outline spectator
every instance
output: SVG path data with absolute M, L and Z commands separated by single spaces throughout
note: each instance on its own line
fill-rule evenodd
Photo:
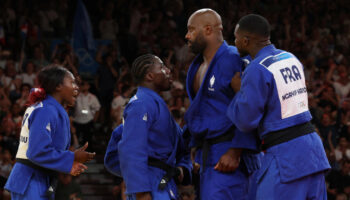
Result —
M 0 110 L 2 110 L 3 111 L 6 107 L 7 109 L 11 106 L 11 102 L 8 96 L 5 91 L 5 89 L 0 83 Z M 1 72 L 1 68 L 0 70 Z
M 335 91 L 333 86 L 328 84 L 327 82 L 320 87 L 319 92 L 318 99 L 319 97 L 319 103 L 318 105 L 323 108 L 323 111 L 331 115 L 331 117 L 333 117 L 336 109 L 339 105 L 339 99 L 338 95 L 335 94 Z M 316 93 L 318 93 L 317 91 Z M 316 95 L 315 93 L 314 95 Z
M 335 155 L 336 161 L 339 161 L 338 162 L 343 159 L 349 159 L 350 161 L 350 150 L 348 140 L 344 137 L 340 137 L 339 140 L 338 145 L 334 151 Z
M 330 67 L 330 69 L 327 76 L 327 80 L 330 81 L 335 89 L 336 94 L 340 97 L 340 100 L 342 100 L 348 96 L 350 92 L 350 81 L 348 76 L 348 72 L 346 66 L 342 65 L 337 66 L 336 64 L 332 64 Z M 337 76 L 333 82 L 331 77 L 335 76 L 334 75 L 334 71 L 337 70 Z
M 22 81 L 22 83 L 24 83 L 28 84 L 32 87 L 36 85 L 35 83 L 36 77 L 35 68 L 36 68 L 33 62 L 29 61 L 29 63 L 28 61 L 25 68 L 25 72 L 24 72 L 19 75 Z
M 56 5 L 49 1 L 47 1 L 42 2 L 38 5 L 41 7 L 38 13 L 41 20 L 40 22 L 40 26 L 44 35 L 50 38 L 54 36 L 57 21 L 56 20 L 58 19 L 58 15 L 54 8 Z
M 111 54 L 107 54 L 104 59 L 104 63 L 98 68 L 96 83 L 96 88 L 98 89 L 99 93 L 99 99 L 101 103 L 102 107 L 101 108 L 101 122 L 107 124 L 109 123 L 110 109 L 111 102 L 113 98 L 113 92 L 116 79 L 117 81 L 118 74 L 117 70 L 113 64 L 114 62 L 113 56 Z
M 326 113 L 322 115 L 321 123 L 318 127 L 319 129 L 320 135 L 324 142 L 324 147 L 327 149 L 331 149 L 335 147 L 336 146 L 336 142 L 337 136 L 336 128 L 329 114 Z M 332 144 L 332 148 L 331 146 Z
M 330 200 L 334 200 L 336 195 L 339 193 L 342 193 L 346 191 L 349 191 L 350 188 L 350 174 L 349 176 L 350 170 L 350 160 L 346 159 L 343 159 L 341 163 L 341 168 L 340 170 L 336 170 L 332 169 L 328 175 L 326 177 L 326 181 L 328 186 L 327 190 L 328 194 L 328 199 Z M 349 192 L 347 193 L 349 196 Z
M 5 67 L 5 70 L 6 76 L 11 77 L 9 78 L 14 79 L 16 75 L 20 70 L 17 63 L 12 59 L 7 59 Z
M 34 50 L 33 61 L 32 61 L 37 68 L 36 70 L 35 68 L 35 71 L 39 71 L 42 68 L 48 65 L 49 63 L 46 58 L 45 53 L 44 55 L 44 50 L 42 45 L 38 45 L 34 47 Z
M 113 2 L 109 2 L 106 6 L 104 13 L 104 17 L 99 23 L 99 28 L 101 39 L 111 40 L 115 40 L 117 36 L 118 32 L 118 23 L 114 20 L 112 15 L 113 9 Z
M 19 138 L 20 133 L 22 124 L 22 120 L 23 118 L 22 116 L 24 113 L 21 108 L 19 104 L 18 103 L 14 103 L 13 105 L 12 103 L 11 109 L 12 121 L 14 122 L 15 128 L 15 138 Z
M 20 77 L 19 76 L 15 76 L 17 77 L 12 81 L 10 88 L 9 95 L 9 97 L 12 103 L 19 99 L 21 96 L 21 89 L 22 81 Z
M 336 195 L 336 199 L 334 200 L 348 200 L 348 196 L 346 194 L 342 193 Z
M 0 199 L 9 200 L 10 200 L 10 194 L 6 191 L 3 190 L 3 188 L 12 169 L 13 165 L 13 161 L 12 156 L 9 150 L 7 149 L 2 149 L 1 152 L 0 169 Z
M 21 94 L 20 98 L 16 100 L 16 104 L 17 102 L 21 108 L 22 111 L 24 111 L 26 107 L 27 102 L 28 104 L 28 99 L 31 87 L 29 84 L 28 84 L 25 83 L 21 85 Z
M 6 181 L 10 173 L 13 166 L 13 161 L 11 153 L 9 149 L 2 149 L 2 153 L 1 151 L 2 156 L 0 162 L 0 179 L 3 180 L 4 178 Z M 1 180 L 1 188 L 3 188 L 4 184 Z
M 119 125 L 122 122 L 123 112 L 126 105 L 129 100 L 132 91 L 132 87 L 128 85 L 123 85 L 121 89 L 121 93 L 116 95 L 111 104 L 111 114 L 112 126 L 111 128 L 113 129 Z
M 5 91 L 8 91 L 12 81 L 12 78 L 8 76 L 4 69 L 0 68 L 0 81 L 2 86 L 4 87 Z
M 82 138 L 82 141 L 86 141 L 90 143 L 91 146 L 93 144 L 92 140 L 94 129 L 94 122 L 96 122 L 98 118 L 100 111 L 101 106 L 96 96 L 93 94 L 89 92 L 90 86 L 89 82 L 84 80 L 83 80 L 80 87 L 81 92 L 80 93 L 77 98 L 76 103 L 74 118 L 74 125 L 76 129 L 76 133 L 78 138 Z

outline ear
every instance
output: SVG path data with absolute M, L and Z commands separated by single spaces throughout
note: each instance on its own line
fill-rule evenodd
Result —
M 59 92 L 62 90 L 63 86 L 64 85 L 60 84 L 56 87 L 56 91 Z
M 244 46 L 248 46 L 250 43 L 250 41 L 248 37 L 244 36 L 243 38 L 243 42 L 242 42 Z
M 145 81 L 151 82 L 151 80 L 152 82 L 154 78 L 154 74 L 152 72 L 148 72 L 145 76 Z
M 212 33 L 213 29 L 211 25 L 207 25 L 204 27 L 204 31 L 205 35 L 210 35 Z

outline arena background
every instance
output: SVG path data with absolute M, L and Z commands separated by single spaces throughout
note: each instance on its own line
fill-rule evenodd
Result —
M 74 73 L 85 85 L 97 98 L 102 106 L 93 120 L 92 135 L 88 151 L 97 151 L 96 159 L 88 164 L 89 170 L 84 174 L 72 179 L 68 176 L 62 176 L 59 194 L 72 194 L 71 199 L 75 196 L 82 199 L 121 199 L 121 180 L 108 173 L 103 165 L 103 157 L 111 132 L 121 121 L 121 115 L 125 103 L 135 87 L 130 74 L 130 66 L 136 56 L 145 53 L 152 53 L 158 55 L 172 71 L 175 80 L 173 90 L 162 94 L 177 122 L 183 125 L 183 116 L 189 104 L 184 85 L 187 70 L 194 56 L 189 52 L 184 37 L 187 30 L 187 20 L 191 13 L 200 8 L 212 8 L 221 15 L 224 28 L 224 38 L 229 44 L 233 44 L 234 38 L 233 33 L 237 20 L 245 14 L 256 13 L 265 16 L 272 25 L 271 39 L 277 48 L 285 49 L 295 54 L 302 62 L 304 66 L 309 95 L 309 106 L 313 116 L 312 124 L 316 125 L 333 169 L 327 174 L 328 199 L 349 199 L 350 191 L 350 99 L 349 65 L 350 23 L 350 3 L 345 0 L 335 0 L 331 1 L 319 0 L 308 1 L 268 0 L 258 1 L 230 0 L 147 0 L 100 0 L 96 1 L 68 0 L 1 0 L 0 5 L 0 178 L 2 188 L 14 163 L 14 157 L 16 153 L 22 118 L 29 89 L 35 86 L 35 73 L 44 66 L 53 63 L 63 65 Z M 77 109 L 69 110 L 72 121 L 72 148 L 80 146 L 87 135 L 77 133 L 80 124 L 76 122 Z M 183 199 L 196 199 L 192 186 L 180 187 Z M 0 188 L 0 199 L 9 199 L 9 193 Z

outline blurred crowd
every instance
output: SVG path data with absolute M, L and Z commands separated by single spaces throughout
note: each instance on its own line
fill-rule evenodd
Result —
M 95 134 L 109 134 L 120 122 L 125 105 L 135 89 L 130 70 L 133 59 L 140 54 L 151 53 L 158 55 L 172 71 L 174 80 L 172 90 L 162 94 L 176 120 L 180 125 L 184 124 L 183 117 L 189 103 L 185 87 L 187 69 L 195 55 L 189 52 L 184 37 L 187 30 L 187 19 L 195 10 L 206 7 L 216 10 L 222 17 L 225 38 L 230 44 L 234 43 L 234 30 L 237 20 L 242 16 L 249 13 L 257 13 L 263 15 L 270 21 L 272 28 L 271 40 L 277 48 L 290 51 L 300 59 L 304 66 L 309 95 L 309 107 L 313 116 L 313 121 L 323 141 L 332 169 L 326 177 L 328 188 L 329 199 L 345 200 L 350 197 L 350 91 L 349 70 L 350 60 L 346 55 L 350 55 L 350 4 L 345 0 L 322 1 L 255 0 L 249 1 L 235 0 L 229 1 L 219 0 L 215 1 L 207 0 L 151 0 L 147 1 L 137 0 L 122 0 L 84 1 L 90 16 L 95 39 L 110 40 L 109 45 L 98 46 L 95 59 L 99 65 L 96 74 L 86 77 L 79 73 L 79 61 L 69 41 L 72 33 L 72 21 L 76 7 L 76 1 L 62 0 L 2 0 L 0 4 L 0 172 L 1 187 L 8 176 L 12 166 L 17 148 L 23 114 L 26 107 L 26 101 L 31 88 L 36 86 L 36 72 L 48 64 L 59 64 L 69 69 L 76 75 L 80 85 L 80 92 L 75 108 L 70 111 L 72 123 L 72 146 L 78 147 L 84 141 L 90 141 L 92 147 Z M 195 199 L 194 194 L 191 188 L 185 188 L 182 199 Z M 52 47 L 52 39 L 61 39 L 63 42 Z

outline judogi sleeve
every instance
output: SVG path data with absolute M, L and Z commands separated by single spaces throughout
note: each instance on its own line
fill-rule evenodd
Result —
M 250 150 L 255 152 L 259 152 L 260 140 L 258 139 L 256 134 L 252 132 L 246 133 L 248 132 L 243 132 L 238 129 L 235 129 L 234 133 L 234 137 L 232 140 L 232 148 L 241 148 Z
M 240 131 L 247 132 L 254 131 L 259 125 L 260 121 L 264 115 L 265 105 L 269 96 L 268 83 L 266 80 L 266 74 L 260 66 L 250 65 L 245 71 L 242 77 L 242 81 L 240 91 L 238 91 L 228 108 L 227 115 L 233 122 Z
M 228 91 L 225 92 L 230 93 L 234 94 L 234 92 L 230 85 L 232 77 L 234 76 L 236 72 L 238 72 L 242 73 L 242 70 L 244 66 L 244 64 L 242 60 L 238 55 L 239 54 L 235 54 L 229 58 L 230 60 L 225 62 L 230 63 L 230 64 L 223 65 L 224 69 L 222 72 L 221 76 L 221 80 L 223 84 Z M 232 148 L 239 148 L 248 149 L 254 151 L 258 151 L 259 147 L 259 144 L 254 134 L 247 134 L 242 132 L 242 131 L 235 129 L 234 134 L 231 145 Z M 234 97 L 233 99 L 232 103 L 233 101 L 234 103 Z M 230 110 L 230 107 L 227 109 Z
M 153 120 L 150 111 L 158 108 L 153 107 L 147 102 L 143 102 L 136 100 L 135 102 L 129 103 L 125 110 L 124 115 L 124 125 L 122 137 L 121 141 L 119 143 L 118 147 L 120 159 L 120 164 L 121 170 L 126 186 L 128 194 L 142 192 L 147 192 L 151 191 L 151 182 L 148 177 L 149 172 L 148 169 L 148 133 Z
M 51 113 L 54 112 L 49 109 L 43 108 L 38 108 L 31 114 L 28 120 L 29 130 L 29 142 L 28 149 L 26 154 L 29 160 L 38 165 L 43 167 L 62 172 L 69 174 L 71 170 L 73 164 L 74 158 L 74 153 L 68 150 L 63 150 L 56 149 L 52 144 L 58 142 L 64 142 L 62 141 L 53 141 L 51 135 L 51 131 L 61 132 L 60 127 L 56 126 L 56 120 Z M 66 147 L 66 143 L 62 146 Z
M 104 164 L 107 170 L 111 173 L 117 176 L 121 176 L 120 165 L 119 157 L 118 152 L 118 144 L 121 139 L 123 129 L 123 125 L 119 125 L 112 133 L 109 143 L 107 147 L 106 152 L 104 159 Z

